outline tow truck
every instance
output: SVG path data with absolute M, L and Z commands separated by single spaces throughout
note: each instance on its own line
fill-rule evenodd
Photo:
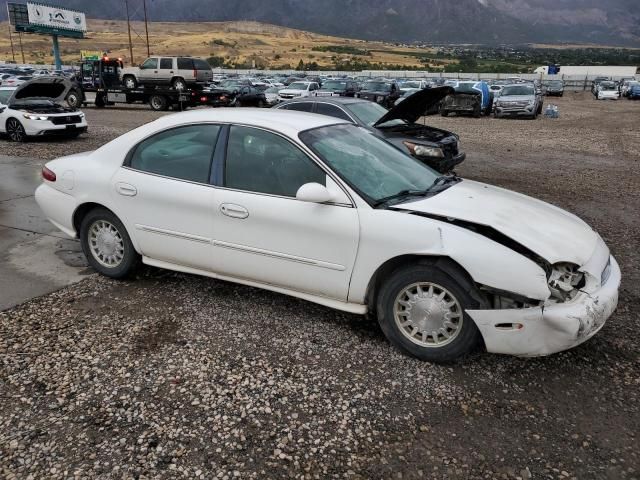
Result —
M 148 104 L 153 110 L 164 111 L 170 108 L 174 110 L 185 110 L 190 107 L 201 106 L 227 106 L 233 102 L 233 94 L 225 90 L 199 89 L 195 88 L 179 90 L 173 88 L 149 86 L 143 85 L 133 89 L 127 89 L 121 84 L 118 72 L 123 66 L 122 60 L 105 57 L 98 60 L 85 60 L 81 65 L 79 82 L 83 91 L 82 100 L 83 106 L 89 103 L 84 92 L 95 92 L 94 106 L 101 108 L 116 104 Z

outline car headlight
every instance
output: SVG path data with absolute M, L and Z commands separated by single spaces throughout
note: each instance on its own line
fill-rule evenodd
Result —
M 40 120 L 44 121 L 49 120 L 49 117 L 40 115 L 28 114 L 25 113 L 23 116 L 24 116 L 24 118 L 32 120 Z
M 444 153 L 442 149 L 438 147 L 431 147 L 423 145 L 419 145 L 408 142 L 403 142 L 404 144 L 412 155 L 430 157 L 444 158 Z
M 80 118 L 84 118 L 85 116 L 86 115 L 82 112 L 79 112 L 78 115 Z
M 551 294 L 551 299 L 560 302 L 568 301 L 574 298 L 578 294 L 579 289 L 583 287 L 585 282 L 584 273 L 579 271 L 576 265 L 569 263 L 559 263 L 554 265 L 548 280 L 548 284 Z
M 380 102 L 384 101 L 384 96 L 376 96 L 376 102 Z

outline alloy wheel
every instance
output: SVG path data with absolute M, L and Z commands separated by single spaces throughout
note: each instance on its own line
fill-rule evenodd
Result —
M 18 120 L 14 119 L 8 119 L 6 127 L 7 133 L 12 141 L 16 142 L 20 142 L 24 141 L 26 137 L 26 133 L 22 124 Z

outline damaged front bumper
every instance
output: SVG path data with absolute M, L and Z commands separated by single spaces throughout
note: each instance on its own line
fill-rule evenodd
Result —
M 616 260 L 611 256 L 611 269 L 608 279 L 598 290 L 589 293 L 581 292 L 569 302 L 531 308 L 495 310 L 467 310 L 468 315 L 474 320 L 482 335 L 488 352 L 524 356 L 543 356 L 569 349 L 583 343 L 597 333 L 616 308 L 618 300 L 618 291 L 621 280 L 621 272 Z

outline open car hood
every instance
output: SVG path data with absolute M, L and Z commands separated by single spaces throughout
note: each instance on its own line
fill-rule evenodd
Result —
M 39 77 L 28 81 L 18 86 L 14 92 L 10 100 L 11 103 L 18 102 L 22 100 L 35 99 L 49 100 L 56 103 L 64 101 L 72 85 L 68 79 L 60 77 Z
M 454 93 L 454 88 L 448 87 L 439 87 L 421 90 L 408 97 L 390 110 L 375 123 L 374 128 L 391 120 L 397 119 L 404 120 L 409 123 L 415 123 L 420 117 L 424 115 L 427 110 L 440 101 L 449 94 Z

